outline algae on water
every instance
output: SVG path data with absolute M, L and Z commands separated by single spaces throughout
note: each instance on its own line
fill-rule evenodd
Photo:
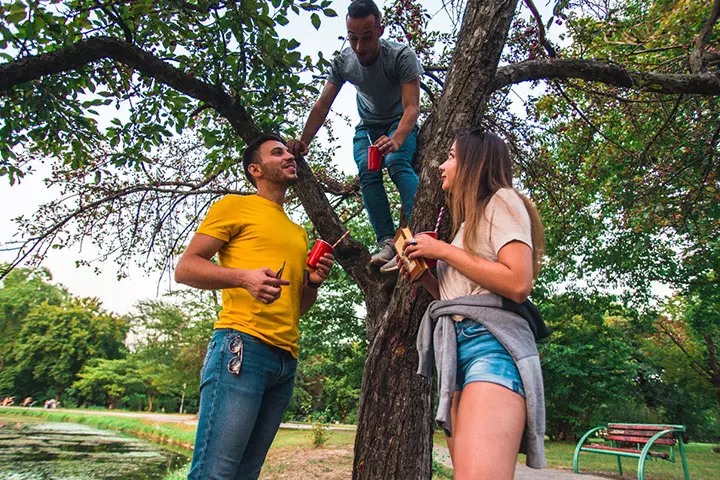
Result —
M 6 416 L 0 423 L 0 478 L 7 480 L 85 480 L 89 479 L 146 480 L 161 479 L 170 471 L 177 469 L 187 461 L 183 455 L 165 450 L 156 446 L 112 431 L 100 430 L 84 425 L 68 423 L 41 423 L 33 424 L 9 421 Z

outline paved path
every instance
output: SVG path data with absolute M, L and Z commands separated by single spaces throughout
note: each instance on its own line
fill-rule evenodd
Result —
M 608 477 L 602 477 L 586 474 L 576 474 L 569 470 L 551 469 L 543 469 L 539 470 L 530 468 L 523 464 L 516 464 L 515 480 L 607 480 Z M 433 453 L 436 460 L 441 461 L 446 467 L 453 468 L 448 449 L 435 444 Z

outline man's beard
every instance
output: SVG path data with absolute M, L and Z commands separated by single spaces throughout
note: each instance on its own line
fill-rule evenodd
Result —
M 280 171 L 275 171 L 269 174 L 267 172 L 266 175 L 270 182 L 280 185 L 289 186 L 293 185 L 297 183 L 298 179 L 297 175 L 293 178 L 289 178 L 284 175 L 284 170 L 278 170 Z

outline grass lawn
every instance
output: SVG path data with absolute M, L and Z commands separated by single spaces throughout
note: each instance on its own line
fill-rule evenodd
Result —
M 311 430 L 280 429 L 269 453 L 261 475 L 262 480 L 275 480 L 305 478 L 337 480 L 350 478 L 353 459 L 352 455 L 355 433 L 351 431 L 331 431 L 324 446 L 317 448 L 313 447 Z M 9 419 L 18 415 L 28 416 L 51 421 L 82 423 L 101 428 L 112 429 L 174 447 L 190 455 L 195 433 L 195 426 L 181 423 L 157 422 L 140 419 L 77 413 L 57 412 L 37 408 L 19 409 L 0 409 L 0 417 Z M 685 446 L 691 480 L 720 480 L 720 453 L 712 452 L 712 445 L 693 443 Z M 580 459 L 580 472 L 617 476 L 617 464 L 614 456 L 582 453 Z M 546 442 L 546 454 L 549 468 L 571 470 L 575 443 L 555 442 Z M 683 479 L 681 464 L 658 460 L 646 462 L 645 472 L 647 480 Z M 637 459 L 623 459 L 624 479 L 637 478 Z M 452 471 L 434 462 L 434 480 L 452 479 Z M 178 480 L 186 478 L 189 465 L 182 469 L 169 475 L 164 480 Z M 444 434 L 437 432 L 434 438 L 435 445 L 446 446 Z M 525 463 L 524 455 L 519 455 L 518 462 Z

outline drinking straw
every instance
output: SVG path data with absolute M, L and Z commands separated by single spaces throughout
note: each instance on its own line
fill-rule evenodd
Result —
M 369 134 L 369 131 L 367 134 L 367 137 L 369 141 L 370 145 L 373 145 L 373 143 Z
M 445 209 L 444 205 L 440 210 L 438 215 L 434 231 L 437 235 L 441 221 Z
M 332 246 L 333 250 L 350 232 L 349 228 Z

